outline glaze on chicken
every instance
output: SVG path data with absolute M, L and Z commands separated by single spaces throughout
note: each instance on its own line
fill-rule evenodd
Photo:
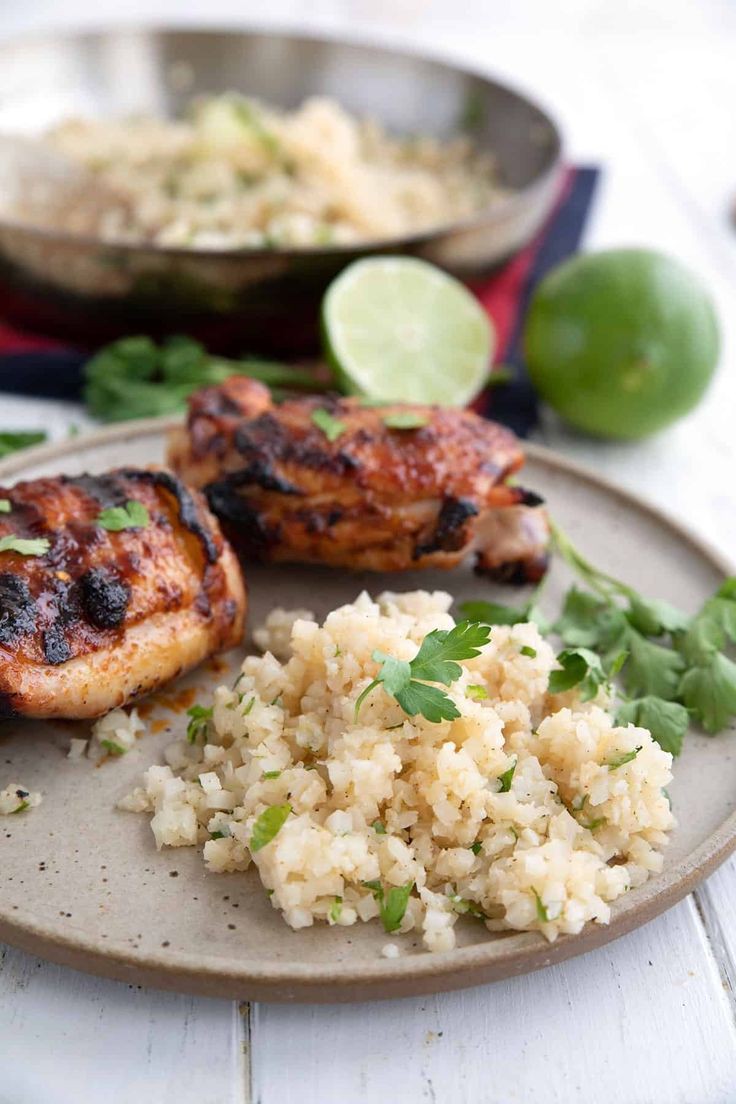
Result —
M 477 570 L 508 582 L 538 581 L 546 567 L 547 522 L 537 496 L 505 482 L 523 463 L 524 455 L 513 433 L 468 411 L 430 406 L 369 406 L 354 398 L 301 397 L 274 407 L 266 387 L 255 381 L 235 376 L 218 387 L 205 389 L 191 398 L 187 426 L 171 435 L 168 462 L 188 483 L 204 489 L 209 503 L 242 556 L 263 561 L 317 563 L 354 569 L 396 571 L 428 567 L 451 568 L 474 552 Z M 385 419 L 410 413 L 419 424 L 416 428 L 390 428 Z M 317 410 L 328 412 L 334 440 L 313 420 Z
M 170 680 L 214 653 L 239 643 L 243 632 L 245 597 L 239 566 L 202 497 L 187 490 L 169 471 L 121 469 L 104 474 L 39 479 L 0 489 L 0 498 L 10 504 L 0 516 L 0 537 L 45 538 L 51 545 L 43 555 L 22 555 L 16 551 L 0 551 L 0 716 L 19 715 L 48 718 L 82 718 L 98 716 Z M 149 518 L 143 526 L 110 532 L 99 522 L 102 511 L 132 501 L 144 504 Z

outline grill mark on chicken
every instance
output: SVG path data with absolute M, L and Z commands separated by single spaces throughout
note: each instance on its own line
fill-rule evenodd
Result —
M 275 562 L 322 563 L 355 569 L 392 571 L 428 567 L 451 568 L 475 551 L 481 571 L 503 571 L 519 582 L 527 571 L 539 572 L 541 528 L 525 524 L 523 511 L 540 512 L 540 497 L 505 482 L 524 462 L 521 448 L 513 433 L 466 410 L 412 405 L 422 426 L 395 430 L 385 424 L 386 415 L 407 410 L 405 405 L 368 406 L 351 397 L 311 396 L 268 407 L 261 385 L 240 377 L 191 396 L 187 428 L 175 431 L 169 443 L 169 463 L 192 485 L 204 488 L 211 508 L 221 518 L 227 535 L 245 557 Z M 500 548 L 511 549 L 512 561 L 501 559 L 492 552 L 497 530 L 484 528 L 484 518 L 497 513 L 507 515 Z M 326 410 L 342 424 L 342 432 L 332 442 L 312 419 L 318 409 Z M 223 406 L 229 412 L 219 420 L 212 412 Z M 241 407 L 241 419 L 232 416 L 233 405 Z
M 10 645 L 20 637 L 35 632 L 37 616 L 36 605 L 30 593 L 27 582 L 22 578 L 10 573 L 2 573 L 0 577 L 0 645 Z
M 79 583 L 81 604 L 88 622 L 98 628 L 105 629 L 118 628 L 123 622 L 130 597 L 130 586 L 116 578 L 110 571 L 104 568 L 92 568 L 80 578 Z
M 434 532 L 429 540 L 416 544 L 413 557 L 417 559 L 438 551 L 455 551 L 463 546 L 467 540 L 465 524 L 469 518 L 478 516 L 479 510 L 475 504 L 467 500 L 447 497 L 442 503 Z
M 209 506 L 223 524 L 229 539 L 234 540 L 238 549 L 244 556 L 257 560 L 267 559 L 266 554 L 270 546 L 278 543 L 279 537 L 278 527 L 266 525 L 257 509 L 252 506 L 238 491 L 239 485 L 237 481 L 231 482 L 231 476 L 220 482 L 211 484 L 204 489 Z
M 124 486 L 115 474 L 92 475 L 87 472 L 77 476 L 62 476 L 61 480 L 64 484 L 78 488 L 90 498 L 97 502 L 101 510 L 123 506 L 129 497 Z

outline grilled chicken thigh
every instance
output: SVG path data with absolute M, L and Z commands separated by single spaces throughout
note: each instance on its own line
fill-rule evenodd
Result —
M 236 644 L 242 636 L 246 599 L 239 565 L 200 495 L 188 491 L 171 473 L 161 470 L 120 469 L 103 475 L 45 478 L 1 489 L 0 537 L 12 537 L 10 550 L 0 551 L 0 714 L 50 718 L 96 717 L 169 680 L 218 651 Z M 115 531 L 121 517 L 102 512 L 121 506 L 138 524 Z M 33 542 L 15 551 L 16 539 Z
M 273 407 L 267 389 L 255 381 L 235 377 L 216 387 L 206 389 L 191 397 L 187 426 L 171 435 L 168 461 L 187 482 L 202 488 L 228 535 L 244 557 L 274 562 L 304 562 L 378 571 L 395 571 L 428 567 L 451 568 L 474 551 L 478 570 L 507 581 L 522 582 L 539 580 L 546 567 L 547 522 L 538 497 L 505 481 L 523 464 L 524 455 L 513 433 L 471 412 L 448 408 L 398 405 L 369 406 L 354 398 L 301 398 Z

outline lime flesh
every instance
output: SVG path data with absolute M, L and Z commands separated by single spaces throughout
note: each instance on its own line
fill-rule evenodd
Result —
M 457 280 L 427 262 L 408 257 L 374 257 L 352 263 L 332 282 L 324 298 L 322 309 L 323 338 L 327 357 L 347 390 L 378 400 L 464 406 L 482 389 L 488 377 L 494 342 L 492 325 L 476 298 Z
M 596 436 L 634 440 L 661 430 L 691 410 L 699 402 L 713 375 L 719 355 L 718 323 L 712 301 L 698 278 L 680 263 L 660 253 L 641 249 L 622 249 L 578 256 L 560 265 L 542 281 L 532 299 L 525 327 L 525 351 L 530 376 L 540 396 L 572 425 Z

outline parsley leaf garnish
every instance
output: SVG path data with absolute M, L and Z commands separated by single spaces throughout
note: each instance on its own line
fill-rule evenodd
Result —
M 5 498 L 0 498 L 0 513 L 4 513 L 6 514 L 11 512 L 11 503 L 9 499 Z
M 345 423 L 335 418 L 324 408 L 318 408 L 312 412 L 311 420 L 324 434 L 331 443 L 335 441 L 346 431 L 347 427 Z
M 24 556 L 42 556 L 50 549 L 50 541 L 44 538 L 32 539 L 26 539 L 17 537 L 12 534 L 9 534 L 0 538 L 0 552 L 15 552 Z
M 254 823 L 249 844 L 251 852 L 255 853 L 272 841 L 281 829 L 292 811 L 291 804 L 285 803 L 283 804 L 270 806 L 261 813 Z
M 281 770 L 271 770 L 263 772 L 262 777 L 263 780 L 273 780 L 278 778 L 282 774 Z
M 478 855 L 481 851 L 482 845 L 481 841 L 477 841 L 470 845 L 470 849 L 474 855 Z
M 100 513 L 96 520 L 97 524 L 108 531 L 115 532 L 135 528 L 144 528 L 149 522 L 150 518 L 148 510 L 143 503 L 135 500 L 128 500 L 124 506 L 107 508 Z
M 199 736 L 204 733 L 213 714 L 213 708 L 196 704 L 187 710 L 187 715 L 190 719 L 188 723 L 186 736 L 188 743 L 194 744 Z
M 394 697 L 409 716 L 420 714 L 433 723 L 455 719 L 461 715 L 455 704 L 446 693 L 427 682 L 438 682 L 448 686 L 462 675 L 462 669 L 457 661 L 476 657 L 490 638 L 489 626 L 463 620 L 450 630 L 434 630 L 425 637 L 414 659 L 409 662 L 396 659 L 378 650 L 374 650 L 372 658 L 382 665 L 378 675 L 361 693 L 355 703 L 355 716 L 357 720 L 362 703 L 375 687 L 382 683 L 387 693 Z
M 531 646 L 525 645 L 520 648 L 520 655 L 531 658 L 536 658 L 537 654 L 537 650 Z
M 426 427 L 429 421 L 428 417 L 418 412 L 407 409 L 408 410 L 399 411 L 385 415 L 382 420 L 384 424 L 387 428 L 401 430 L 421 428 Z
M 372 827 L 376 834 L 386 834 L 386 829 L 383 823 L 378 819 L 377 819 L 372 822 Z

